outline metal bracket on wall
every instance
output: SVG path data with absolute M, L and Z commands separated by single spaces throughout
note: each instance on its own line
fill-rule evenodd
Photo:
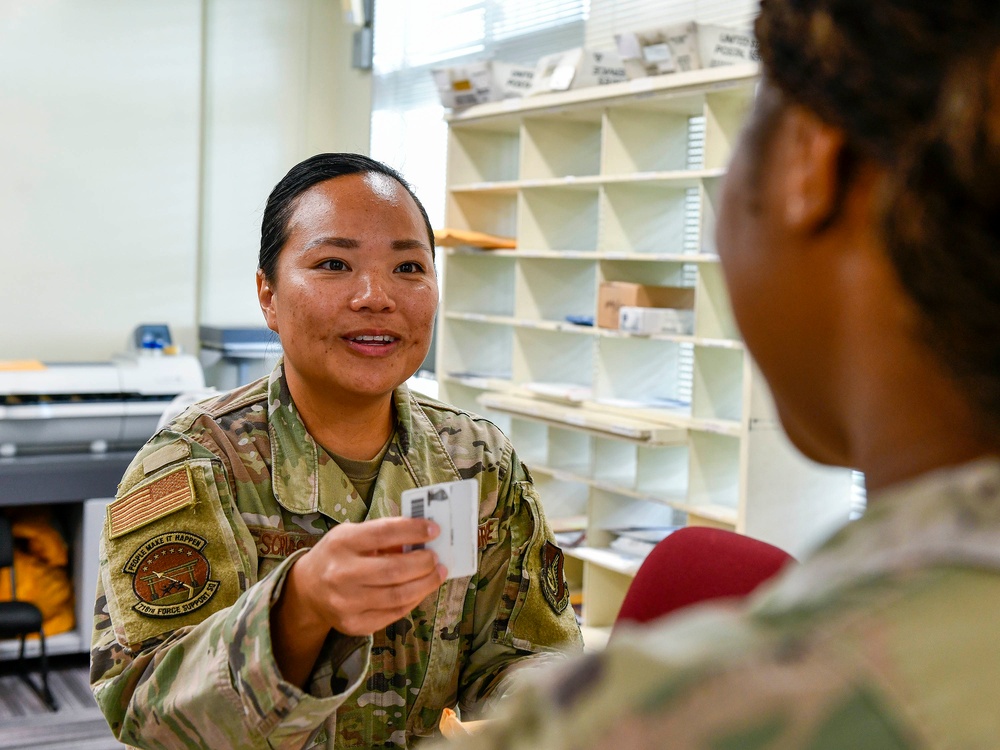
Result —
M 373 62 L 373 36 L 374 0 L 362 0 L 362 3 L 354 3 L 361 6 L 361 17 L 356 19 L 361 21 L 360 28 L 353 33 L 352 44 L 352 68 L 371 71 Z

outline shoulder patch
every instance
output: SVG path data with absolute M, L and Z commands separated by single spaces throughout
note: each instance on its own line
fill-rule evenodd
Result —
M 190 468 L 185 464 L 165 474 L 156 480 L 135 489 L 110 504 L 107 509 L 108 529 L 108 539 L 114 539 L 129 533 L 195 502 Z M 148 458 L 154 458 L 158 451 Z
M 190 456 L 190 448 L 186 443 L 179 441 L 169 443 L 157 449 L 144 458 L 142 462 L 143 473 L 148 476 L 163 467 L 176 461 Z
M 173 617 L 190 613 L 208 603 L 220 586 L 219 580 L 211 580 L 211 565 L 202 551 L 207 543 L 205 539 L 192 533 L 179 531 L 163 533 L 146 540 L 136 548 L 123 568 L 123 572 L 132 576 L 132 585 L 137 601 L 133 608 L 139 613 L 148 617 Z
M 545 600 L 556 614 L 562 613 L 569 604 L 569 593 L 566 587 L 564 568 L 564 556 L 561 549 L 547 539 L 542 546 L 540 554 L 541 558 L 539 576 L 541 589 Z

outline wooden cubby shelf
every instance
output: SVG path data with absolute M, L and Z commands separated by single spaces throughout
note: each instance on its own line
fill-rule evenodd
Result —
M 626 530 L 656 530 L 684 524 L 719 526 L 768 541 L 797 555 L 850 512 L 851 472 L 822 468 L 800 457 L 781 431 L 767 388 L 742 342 L 731 311 L 713 233 L 727 163 L 759 78 L 756 65 L 701 70 L 478 106 L 450 117 L 446 222 L 450 227 L 515 237 L 517 249 L 492 250 L 458 247 L 444 249 L 437 371 L 442 399 L 492 418 L 507 433 L 532 476 L 553 527 L 582 523 L 583 538 L 565 548 L 571 590 L 582 599 L 582 620 L 589 648 L 604 642 L 642 556 L 622 552 L 615 540 Z M 694 331 L 687 335 L 639 335 L 584 324 L 596 316 L 600 285 L 608 280 L 694 288 Z

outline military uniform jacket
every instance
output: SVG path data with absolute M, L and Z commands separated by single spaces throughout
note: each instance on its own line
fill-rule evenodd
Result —
M 562 552 L 554 545 L 529 476 L 501 432 L 487 421 L 398 387 L 394 395 L 397 429 L 383 461 L 369 508 L 331 457 L 309 436 L 291 401 L 280 364 L 268 378 L 192 407 L 150 440 L 132 462 L 109 509 L 103 534 L 92 653 L 92 681 L 96 699 L 117 737 L 133 746 L 159 748 L 405 747 L 412 737 L 432 734 L 444 707 L 457 705 L 471 715 L 507 690 L 516 671 L 582 645 L 562 571 Z M 365 639 L 330 632 L 305 691 L 282 680 L 270 647 L 269 615 L 290 564 L 335 524 L 400 515 L 399 494 L 408 488 L 474 477 L 480 481 L 480 560 L 477 575 L 447 581 L 406 618 Z
M 652 627 L 620 634 L 603 653 L 557 669 L 539 685 L 510 698 L 511 714 L 463 748 L 577 748 L 669 748 L 673 750 L 894 750 L 938 749 L 991 750 L 1000 744 L 1000 462 L 984 461 L 935 473 L 875 496 L 865 516 L 841 530 L 813 555 L 754 597 L 748 611 L 702 605 Z

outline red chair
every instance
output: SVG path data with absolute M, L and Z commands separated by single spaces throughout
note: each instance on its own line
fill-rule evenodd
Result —
M 795 558 L 775 546 L 734 532 L 708 527 L 685 527 L 674 532 L 657 544 L 643 562 L 627 592 L 615 623 L 614 632 L 624 623 L 641 623 L 653 620 L 692 604 L 714 599 L 745 597 L 762 583 L 776 574 Z

